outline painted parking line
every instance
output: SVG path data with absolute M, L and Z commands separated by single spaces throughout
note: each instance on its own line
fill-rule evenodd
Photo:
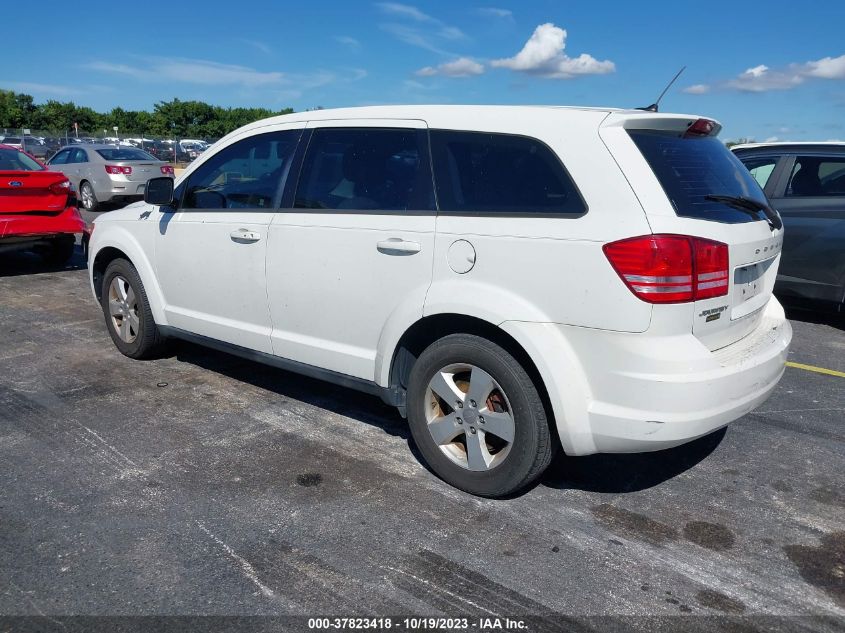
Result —
M 820 367 L 798 363 L 790 362 L 786 362 L 786 366 L 809 371 L 822 374 L 845 378 L 845 372 L 842 372 Z

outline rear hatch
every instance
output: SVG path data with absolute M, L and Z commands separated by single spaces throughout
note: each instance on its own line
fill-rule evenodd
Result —
M 37 171 L 9 170 L 11 171 L 0 171 L 0 215 L 39 212 L 61 212 L 66 208 L 70 192 L 69 183 L 64 174 L 45 170 Z
M 783 237 L 782 225 L 755 179 L 716 136 L 722 127 L 714 121 L 687 116 L 637 112 L 610 114 L 601 131 L 601 136 L 623 170 L 642 205 L 653 233 L 657 235 L 681 235 L 725 244 L 727 248 L 726 280 L 717 273 L 697 274 L 692 270 L 692 283 L 719 284 L 726 286 L 720 295 L 686 302 L 692 312 L 675 309 L 678 314 L 686 314 L 693 333 L 712 351 L 739 341 L 758 326 L 773 290 Z

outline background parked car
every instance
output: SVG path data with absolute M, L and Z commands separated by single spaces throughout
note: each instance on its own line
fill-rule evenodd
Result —
M 34 157 L 43 161 L 47 159 L 51 154 L 50 149 L 42 139 L 29 136 L 23 137 L 22 149 Z
M 62 148 L 48 162 L 49 168 L 64 173 L 79 192 L 79 197 L 85 209 L 89 211 L 95 211 L 101 202 L 128 202 L 142 198 L 147 181 L 151 178 L 165 176 L 173 177 L 173 167 L 144 151 L 135 148 L 101 144 L 95 145 L 87 144 Z
M 781 215 L 786 228 L 781 262 L 775 290 L 782 295 L 802 299 L 825 302 L 838 310 L 845 308 L 845 143 L 767 143 L 740 145 L 732 148 L 735 154 L 746 166 L 764 189 L 773 206 Z
M 16 147 L 0 144 L 0 253 L 21 250 L 36 250 L 51 264 L 61 265 L 72 256 L 75 242 L 75 234 L 84 232 L 85 224 L 76 207 L 75 192 L 70 182 L 64 174 L 47 170 L 31 156 Z

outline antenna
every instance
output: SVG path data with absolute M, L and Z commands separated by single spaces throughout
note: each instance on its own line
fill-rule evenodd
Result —
M 669 89 L 683 72 L 687 68 L 684 65 L 676 74 L 671 81 L 670 81 L 654 103 L 646 107 L 636 108 L 638 109 L 650 112 L 658 112 L 659 103 L 663 97 Z

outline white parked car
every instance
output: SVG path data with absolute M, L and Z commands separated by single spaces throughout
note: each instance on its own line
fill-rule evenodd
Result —
M 415 442 L 431 468 L 452 485 L 481 496 L 509 495 L 537 480 L 560 445 L 567 455 L 649 451 L 675 446 L 718 430 L 763 402 L 781 379 L 792 330 L 772 292 L 783 238 L 780 221 L 754 179 L 716 137 L 720 124 L 700 117 L 627 110 L 546 107 L 386 106 L 305 112 L 259 121 L 233 132 L 191 165 L 175 184 L 168 177 L 149 180 L 145 201 L 97 218 L 89 250 L 91 284 L 117 348 L 134 359 L 157 355 L 167 337 L 188 339 L 274 365 L 380 395 L 407 416 Z

